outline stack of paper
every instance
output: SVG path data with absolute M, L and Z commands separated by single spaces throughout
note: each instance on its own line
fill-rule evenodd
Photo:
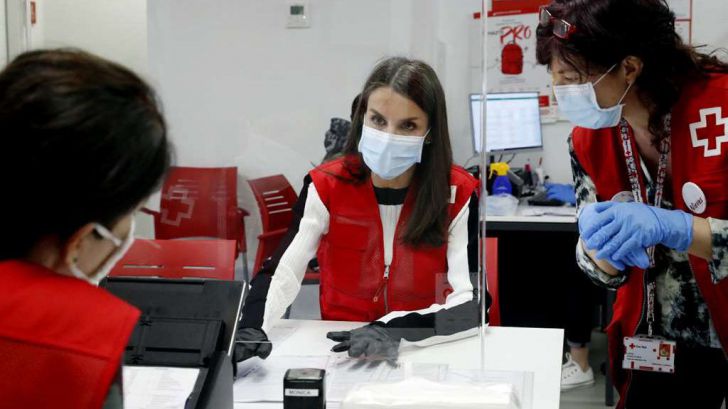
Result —
M 193 390 L 200 370 L 196 368 L 148 367 L 123 366 L 123 375 L 124 408 L 129 409 L 176 409 L 183 408 L 187 399 Z

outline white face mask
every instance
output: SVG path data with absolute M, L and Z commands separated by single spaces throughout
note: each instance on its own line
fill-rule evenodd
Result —
M 74 262 L 69 267 L 74 277 L 88 282 L 93 285 L 98 285 L 102 279 L 108 275 L 115 265 L 126 253 L 134 242 L 134 237 L 135 223 L 133 218 L 128 235 L 123 240 L 118 238 L 106 228 L 98 223 L 94 225 L 95 231 L 105 239 L 111 241 L 117 248 L 109 255 L 104 263 L 92 274 L 88 275 L 81 271 Z
M 429 131 L 423 136 L 407 136 L 391 134 L 363 125 L 361 138 L 358 147 L 366 164 L 373 173 L 386 180 L 391 180 L 399 176 L 416 163 L 420 163 L 425 139 Z
M 598 129 L 609 128 L 617 126 L 622 116 L 622 112 L 624 105 L 621 103 L 627 94 L 632 84 L 629 84 L 623 95 L 615 106 L 608 108 L 601 108 L 598 104 L 594 85 L 598 84 L 606 75 L 613 70 L 616 65 L 614 65 L 596 81 L 594 83 L 588 82 L 584 84 L 562 85 L 553 87 L 554 93 L 558 103 L 559 109 L 570 122 L 577 126 L 590 129 Z

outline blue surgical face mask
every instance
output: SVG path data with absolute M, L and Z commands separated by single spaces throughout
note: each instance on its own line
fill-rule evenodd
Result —
M 429 131 L 423 136 L 407 136 L 391 134 L 363 125 L 361 138 L 358 147 L 365 163 L 373 173 L 386 180 L 391 180 L 399 176 L 412 166 L 421 161 L 422 151 L 425 139 Z
M 600 82 L 607 74 L 613 70 L 616 65 L 614 65 L 596 81 L 593 83 L 589 82 L 582 84 L 564 85 L 554 86 L 553 89 L 561 113 L 572 123 L 577 126 L 590 129 L 598 129 L 609 128 L 617 126 L 622 116 L 622 112 L 624 105 L 621 103 L 627 94 L 632 84 L 629 84 L 623 95 L 615 106 L 607 108 L 601 108 L 598 104 L 594 86 Z

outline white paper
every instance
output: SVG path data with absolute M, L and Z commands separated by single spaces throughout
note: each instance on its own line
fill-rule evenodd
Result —
M 381 362 L 367 361 L 345 357 L 338 357 L 332 360 L 327 370 L 327 401 L 334 401 L 338 402 L 342 401 L 348 392 L 358 383 L 365 383 L 378 381 L 383 382 L 392 382 L 397 380 L 397 375 L 401 372 L 401 368 L 385 362 Z
M 392 383 L 401 381 L 409 376 L 414 375 L 434 381 L 443 380 L 447 373 L 447 365 L 439 364 L 393 364 L 382 361 L 366 361 L 344 357 L 338 357 L 331 360 L 327 372 L 327 400 L 338 402 L 342 401 L 346 396 L 357 384 L 366 383 Z
M 445 378 L 445 382 L 450 382 L 454 383 L 461 382 L 492 383 L 497 384 L 497 383 L 510 384 L 513 386 L 515 395 L 518 400 L 521 409 L 528 409 L 533 407 L 533 372 L 499 371 L 486 371 L 483 373 L 477 370 L 470 370 L 450 369 Z
M 563 216 L 576 217 L 576 208 L 572 207 L 556 207 L 546 208 L 540 207 L 538 208 L 524 208 L 521 212 L 521 216 Z
M 123 381 L 124 405 L 126 409 L 183 409 L 187 399 L 193 391 L 200 369 L 192 368 L 152 367 L 134 366 L 123 366 Z
M 329 361 L 329 356 L 277 356 L 271 355 L 265 361 L 255 357 L 238 364 L 238 377 L 233 384 L 234 402 L 283 402 L 283 382 L 286 371 L 292 368 L 311 368 L 326 369 Z
M 396 382 L 405 379 L 405 367 L 401 365 L 393 365 L 387 362 L 377 361 L 368 361 L 339 356 L 272 356 L 265 360 L 253 358 L 238 365 L 238 377 L 234 384 L 234 402 L 283 402 L 283 381 L 286 370 L 293 368 L 317 368 L 326 370 L 326 396 L 327 402 L 341 402 L 349 391 L 357 384 L 376 382 Z M 412 364 L 409 373 L 436 381 L 444 379 L 447 373 L 447 365 L 425 364 Z
M 284 342 L 292 335 L 297 331 L 297 327 L 292 325 L 286 325 L 285 321 L 281 320 L 281 323 L 277 325 L 271 329 L 268 335 L 269 340 L 278 350 Z
M 417 377 L 413 377 L 393 384 L 385 383 L 362 384 L 355 387 L 342 403 L 341 408 L 346 409 L 381 409 L 393 407 L 405 409 L 418 409 L 422 408 L 439 409 L 522 409 L 513 392 L 513 385 L 508 383 L 475 383 L 471 382 L 451 383 L 434 382 L 429 380 Z

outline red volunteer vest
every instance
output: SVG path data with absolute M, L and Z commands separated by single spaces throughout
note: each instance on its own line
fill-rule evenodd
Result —
M 438 300 L 437 294 L 447 293 L 447 244 L 435 248 L 431 247 L 415 248 L 399 243 L 397 238 L 403 231 L 412 209 L 414 197 L 413 188 L 408 192 L 396 230 L 388 281 L 384 277 L 385 269 L 382 225 L 375 193 L 370 179 L 362 183 L 353 183 L 345 165 L 346 158 L 341 158 L 318 167 L 310 173 L 317 191 L 330 216 L 328 233 L 322 237 L 318 252 L 318 258 L 321 272 L 320 303 L 322 318 L 326 320 L 355 321 L 374 321 L 390 311 L 401 310 L 414 310 L 428 307 Z M 473 192 L 477 191 L 477 180 L 460 167 L 452 166 L 450 182 L 453 195 L 449 209 L 450 222 L 468 202 Z
M 102 407 L 111 384 L 120 366 L 122 354 L 139 315 L 138 310 L 104 291 L 77 279 L 63 276 L 39 266 L 18 261 L 0 261 L 0 278 L 2 282 L 0 289 L 0 408 L 98 409 Z
M 728 139 L 728 75 L 714 74 L 707 80 L 687 85 L 672 112 L 672 138 L 671 142 L 672 184 L 664 188 L 672 190 L 672 197 L 665 197 L 673 202 L 676 209 L 691 212 L 683 199 L 682 186 L 689 181 L 697 184 L 704 193 L 707 201 L 707 207 L 703 213 L 693 215 L 706 218 L 728 219 Z M 623 191 L 631 191 L 619 131 L 615 128 L 595 131 L 576 127 L 573 133 L 574 151 L 582 166 L 595 183 L 599 201 L 608 201 L 616 194 Z M 608 329 L 611 366 L 615 382 L 624 398 L 629 384 L 629 373 L 621 369 L 624 350 L 622 337 L 635 335 L 643 315 L 642 307 L 645 296 L 643 269 L 632 269 L 625 284 L 618 290 L 613 319 Z M 697 283 L 709 310 L 724 351 L 728 351 L 728 278 L 713 284 L 706 260 L 690 256 L 690 263 Z M 637 147 L 631 134 L 632 151 L 637 153 Z M 641 167 L 639 155 L 636 156 L 637 170 Z M 623 398 L 618 407 L 622 408 L 624 404 Z

